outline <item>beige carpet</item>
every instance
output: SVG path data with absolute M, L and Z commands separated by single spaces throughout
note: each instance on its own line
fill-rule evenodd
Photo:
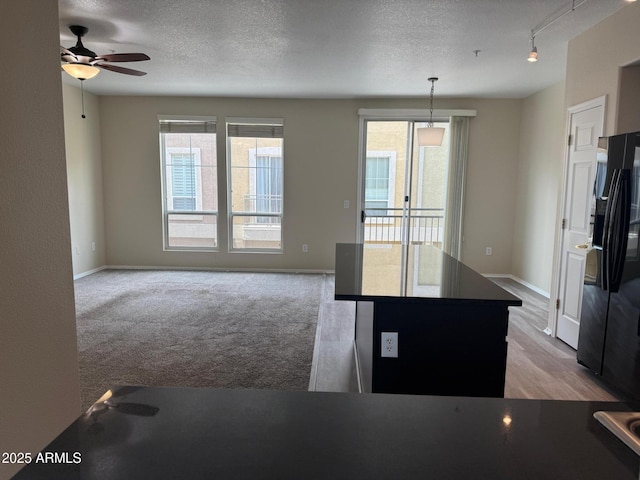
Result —
M 308 388 L 319 304 L 322 296 L 323 275 L 182 271 L 105 270 L 75 281 L 80 374 L 83 407 L 87 407 L 112 385 L 136 385 L 304 390 Z

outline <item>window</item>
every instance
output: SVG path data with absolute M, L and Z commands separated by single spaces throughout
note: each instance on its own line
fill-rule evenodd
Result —
M 367 151 L 365 166 L 365 211 L 368 216 L 384 216 L 392 214 L 386 210 L 394 207 L 395 185 L 395 169 L 396 151 Z
M 280 147 L 266 147 L 250 150 L 250 170 L 251 174 L 250 187 L 251 192 L 249 198 L 250 203 L 248 210 L 253 211 L 271 213 L 277 213 L 282 211 L 282 181 L 283 177 L 282 164 L 282 155 Z M 257 220 L 260 223 L 279 223 L 279 217 L 262 217 Z
M 160 132 L 163 196 L 163 218 L 164 248 L 168 250 L 216 250 L 218 245 L 217 234 L 217 174 L 215 118 L 180 119 L 160 118 Z
M 188 212 L 201 210 L 202 198 L 200 169 L 195 166 L 200 164 L 199 159 L 200 150 L 194 147 L 190 152 L 182 153 L 178 152 L 182 149 L 167 147 L 169 159 L 167 165 L 168 169 L 167 182 L 167 206 L 168 210 L 182 211 Z
M 283 119 L 227 119 L 227 134 L 228 194 L 230 250 L 241 251 L 282 251 L 283 183 Z

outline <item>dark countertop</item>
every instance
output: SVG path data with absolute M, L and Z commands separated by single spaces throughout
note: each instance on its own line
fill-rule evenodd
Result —
M 456 302 L 488 302 L 510 306 L 522 306 L 521 300 L 449 255 L 430 245 L 408 245 L 408 255 L 402 257 L 402 247 L 398 245 L 390 245 L 336 244 L 335 300 L 387 301 Z
M 637 410 L 640 405 L 605 403 L 400 395 L 135 387 L 114 387 L 109 407 L 96 403 L 93 414 L 84 414 L 46 448 L 45 452 L 67 453 L 69 459 L 81 457 L 81 463 L 30 463 L 15 479 L 210 479 L 423 479 L 428 478 L 452 480 L 473 478 L 499 480 L 542 479 L 621 480 L 638 478 L 638 457 L 592 417 L 595 410 Z M 508 426 L 503 422 L 506 415 L 512 420 Z

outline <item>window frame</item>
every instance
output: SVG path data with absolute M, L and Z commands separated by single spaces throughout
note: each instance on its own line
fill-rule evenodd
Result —
M 226 165 L 227 173 L 226 177 L 228 240 L 228 253 L 259 253 L 284 254 L 284 180 L 285 158 L 284 118 L 248 118 L 226 117 Z M 233 160 L 231 152 L 232 147 L 231 143 L 233 138 L 243 138 L 276 138 L 280 140 L 280 147 L 256 147 L 248 151 L 247 165 L 249 170 L 249 192 L 256 190 L 256 181 L 255 174 L 257 157 L 261 156 L 259 152 L 263 151 L 270 151 L 267 156 L 274 156 L 275 149 L 279 150 L 282 166 L 281 178 L 282 192 L 280 213 L 266 213 L 254 211 L 233 211 Z M 278 248 L 246 247 L 234 247 L 234 221 L 235 217 L 264 217 L 279 218 L 279 223 L 255 223 L 261 228 L 275 230 L 274 226 L 279 225 L 280 239 Z M 230 133 L 230 129 L 240 129 L 255 127 L 256 136 L 244 135 L 234 135 Z M 279 133 L 261 135 L 260 130 L 269 130 L 270 128 Z
M 215 159 L 216 181 L 214 195 L 218 197 L 221 183 L 217 171 L 218 167 L 217 150 L 217 133 L 216 129 L 217 117 L 209 116 L 177 116 L 159 115 L 159 145 L 161 176 L 162 218 L 163 251 L 212 252 L 216 252 L 220 250 L 219 206 L 217 210 L 203 210 L 202 155 L 200 147 L 167 147 L 165 139 L 165 134 L 175 133 L 180 134 L 207 134 L 214 135 L 213 148 Z M 183 154 L 190 153 L 194 154 L 194 161 L 196 188 L 196 207 L 193 211 L 173 209 L 173 204 L 168 204 L 169 197 L 172 191 L 172 180 L 171 163 L 167 163 L 171 154 Z M 170 244 L 170 230 L 171 220 L 204 220 L 207 217 L 212 217 L 214 231 L 213 246 L 179 246 Z M 204 125 L 204 131 L 190 131 L 190 125 L 199 125 Z M 175 125 L 176 131 L 167 131 L 167 124 Z

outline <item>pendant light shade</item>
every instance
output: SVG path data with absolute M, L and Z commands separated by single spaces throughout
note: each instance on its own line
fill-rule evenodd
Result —
M 62 69 L 68 74 L 73 77 L 80 80 L 84 80 L 92 78 L 96 76 L 100 71 L 100 69 L 94 66 L 78 63 L 67 63 L 62 65 Z
M 71 76 L 79 80 L 80 80 L 81 92 L 82 111 L 81 118 L 86 118 L 84 106 L 84 87 L 83 85 L 85 80 L 95 77 L 100 71 L 100 69 L 91 65 L 79 63 L 68 63 L 61 65 L 61 66 L 64 71 Z
M 417 129 L 418 143 L 421 146 L 441 146 L 444 136 L 445 128 L 441 127 L 435 127 L 430 127 L 421 128 Z
M 431 82 L 430 103 L 430 118 L 427 127 L 417 129 L 417 135 L 418 145 L 427 147 L 434 146 L 441 146 L 442 144 L 445 129 L 441 127 L 433 127 L 433 108 L 434 86 L 435 82 L 439 79 L 436 77 L 432 77 L 427 80 Z

